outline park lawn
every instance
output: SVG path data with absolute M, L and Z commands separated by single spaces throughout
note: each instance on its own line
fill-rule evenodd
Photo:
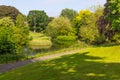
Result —
M 32 63 L 28 65 L 21 67 L 5 73 L 1 74 L 0 75 L 0 80 L 120 80 L 120 46 L 112 46 L 108 47 L 103 47 L 89 48 L 82 50 L 78 53 L 75 53 L 70 55 L 66 55 L 55 59 L 43 61 L 35 63 Z

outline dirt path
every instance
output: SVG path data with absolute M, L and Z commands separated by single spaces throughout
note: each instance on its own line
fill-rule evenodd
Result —
M 65 52 L 62 53 L 54 54 L 46 56 L 40 57 L 41 58 L 36 58 L 29 60 L 22 61 L 14 63 L 6 64 L 0 65 L 0 74 L 6 72 L 15 68 L 20 67 L 26 65 L 30 63 L 41 61 L 54 58 L 60 57 L 64 55 L 76 53 L 80 51 L 81 50 L 74 50 Z

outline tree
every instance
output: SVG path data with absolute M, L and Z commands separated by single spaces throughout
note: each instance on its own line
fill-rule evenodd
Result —
M 71 9 L 66 8 L 62 10 L 60 16 L 61 16 L 68 18 L 71 22 L 77 14 L 77 11 L 76 11 L 72 9 Z
M 76 39 L 75 32 L 74 29 L 73 29 L 71 24 L 68 18 L 62 17 L 57 17 L 59 18 L 55 18 L 54 20 L 50 22 L 46 28 L 46 34 L 52 38 L 52 42 L 55 43 L 59 43 L 65 41 L 66 38 L 75 39 Z M 71 37 L 72 35 L 73 37 Z M 75 38 L 73 38 L 74 36 Z M 69 44 L 69 41 L 68 42 Z
M 29 13 L 27 17 L 30 28 L 30 30 L 35 32 L 39 32 L 44 30 L 46 25 L 47 25 L 48 18 L 47 14 L 43 11 L 36 10 L 32 10 L 30 11 L 29 12 Z
M 55 38 L 59 35 L 64 35 L 69 36 L 70 35 L 74 35 L 74 31 L 70 22 L 69 19 L 68 19 L 64 17 L 58 17 L 60 18 L 55 18 L 54 20 L 50 22 L 46 28 L 46 31 L 47 35 L 53 37 L 51 38 Z
M 13 19 L 14 23 L 18 14 L 21 14 L 18 9 L 14 8 L 16 7 L 2 5 L 0 7 L 0 19 L 2 19 L 4 17 L 11 17 L 11 19 Z
M 76 30 L 76 34 L 78 37 L 79 38 L 80 38 L 79 33 L 80 27 L 85 24 L 86 24 L 86 20 L 91 14 L 92 13 L 88 10 L 81 10 L 77 16 L 75 18 L 73 22 L 73 24 Z
M 106 2 L 104 11 L 103 16 L 102 15 L 98 21 L 99 31 L 102 35 L 104 35 L 106 39 L 106 41 L 107 41 L 112 39 L 115 34 L 119 34 L 120 32 L 120 5 L 119 7 L 120 0 L 107 0 L 107 4 Z
M 21 29 L 23 34 L 24 34 L 24 39 L 25 37 L 27 41 L 27 39 L 29 34 L 29 27 L 27 21 L 27 17 L 20 14 L 17 16 L 16 23 L 16 27 L 20 28 Z
M 18 50 L 19 46 L 15 43 L 15 38 L 12 36 L 14 36 L 13 29 L 14 31 L 13 27 L 15 26 L 11 19 L 9 17 L 5 17 L 7 18 L 0 19 L 0 53 L 3 54 L 8 54 L 6 53 L 13 54 L 18 52 Z
M 1 19 L 0 20 L 0 27 L 14 27 L 16 25 L 13 23 L 13 19 L 12 21 L 10 17 L 6 17 Z
M 100 16 L 97 12 L 96 10 L 94 13 L 89 11 L 90 10 L 81 10 L 77 16 L 76 17 L 74 21 L 74 23 L 77 33 L 77 37 L 78 35 L 79 39 L 84 41 L 88 43 L 92 43 L 96 41 L 96 40 L 99 36 L 98 28 L 96 24 L 96 22 L 98 18 L 96 17 Z
M 47 22 L 47 26 L 53 19 L 54 21 L 55 17 L 49 17 Z
M 23 27 L 27 25 L 27 20 L 26 16 L 19 14 L 18 15 L 16 18 L 16 26 L 19 27 Z
M 105 17 L 106 15 L 106 18 L 114 31 L 118 33 L 120 33 L 120 3 L 119 5 L 120 1 L 120 0 L 107 0 L 107 2 L 106 6 L 108 9 L 108 13 L 106 13 Z
M 14 38 L 11 36 L 13 36 L 12 29 L 9 28 L 11 27 L 4 27 L 0 26 L 0 54 L 8 54 L 6 53 L 12 54 L 16 53 L 17 49 L 16 51 L 16 44 L 14 42 Z
M 27 45 L 28 39 L 28 37 L 27 39 L 25 34 L 26 33 L 24 33 L 22 28 L 18 27 L 15 26 L 14 23 L 10 17 L 5 17 L 1 19 L 0 20 L 0 50 L 1 52 L 0 53 L 4 54 L 7 53 L 13 54 L 16 53 L 22 53 L 22 48 Z

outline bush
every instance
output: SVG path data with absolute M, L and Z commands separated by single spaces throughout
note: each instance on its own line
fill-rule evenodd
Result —
M 115 34 L 112 39 L 111 41 L 118 42 L 120 42 L 120 34 Z
M 25 55 L 20 55 L 14 54 L 10 55 L 12 54 L 3 54 L 5 55 L 0 55 L 0 64 L 3 63 L 7 63 L 20 60 L 25 57 L 23 56 Z
M 13 40 L 12 36 L 12 32 L 11 34 L 12 30 L 10 28 L 6 28 L 2 27 L 1 29 L 0 27 L 0 54 L 5 54 L 10 53 L 11 54 L 15 53 L 15 50 L 16 46 L 15 48 L 16 45 Z

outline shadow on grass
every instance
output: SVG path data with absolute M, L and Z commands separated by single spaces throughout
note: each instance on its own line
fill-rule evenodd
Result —
M 106 63 L 102 62 L 102 60 L 105 58 L 95 57 L 89 55 L 88 56 L 89 52 L 84 52 L 86 53 L 78 53 L 70 55 L 63 56 L 57 59 L 35 63 L 28 65 L 19 69 L 19 68 L 14 71 L 11 71 L 10 73 L 3 75 L 5 77 L 0 78 L 2 80 L 8 80 L 3 78 L 7 77 L 10 80 L 42 80 L 120 80 L 120 64 L 118 63 Z M 99 61 L 100 59 L 101 61 Z M 8 76 L 9 75 L 11 76 Z

